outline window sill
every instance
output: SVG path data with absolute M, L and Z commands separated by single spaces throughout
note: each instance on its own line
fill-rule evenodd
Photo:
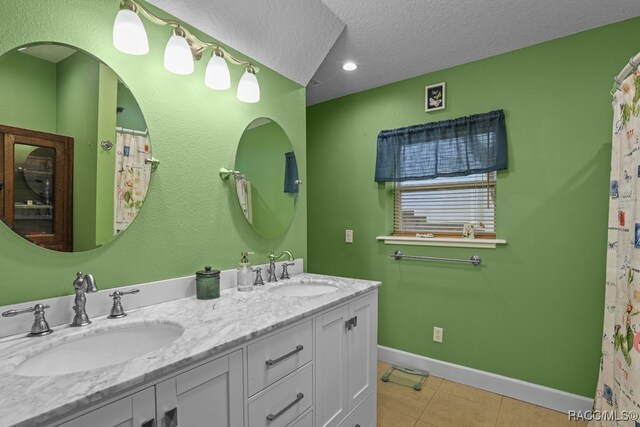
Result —
M 496 245 L 501 244 L 507 244 L 506 240 L 500 239 L 481 239 L 459 238 L 426 238 L 397 236 L 378 236 L 376 239 L 380 241 L 384 241 L 385 244 L 392 245 L 428 246 L 455 247 L 478 248 L 496 248 Z

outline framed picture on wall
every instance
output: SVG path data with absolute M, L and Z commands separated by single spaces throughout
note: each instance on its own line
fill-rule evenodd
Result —
M 428 112 L 445 109 L 445 82 L 431 85 L 425 87 L 425 111 Z

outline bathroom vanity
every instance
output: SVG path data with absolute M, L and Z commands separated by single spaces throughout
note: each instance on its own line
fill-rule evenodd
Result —
M 375 426 L 376 382 L 377 282 L 308 274 L 300 274 L 289 280 L 263 286 L 244 294 L 233 289 L 223 291 L 219 299 L 205 301 L 187 298 L 132 310 L 126 318 L 115 320 L 98 317 L 86 328 L 58 326 L 53 334 L 42 338 L 10 337 L 0 340 L 0 424 L 14 426 L 113 427 L 117 426 L 164 427 L 236 426 L 240 427 L 309 426 Z M 148 328 L 180 330 L 180 334 L 171 344 L 118 364 L 56 375 L 31 375 L 24 363 L 53 347 L 81 343 L 84 338 Z M 65 363 L 73 366 L 79 355 L 71 350 Z M 135 338 L 128 343 L 125 333 L 122 345 L 135 347 Z M 49 372 L 56 372 L 55 361 L 52 357 Z

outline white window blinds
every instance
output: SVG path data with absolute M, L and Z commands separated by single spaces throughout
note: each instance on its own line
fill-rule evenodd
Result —
M 464 225 L 473 224 L 476 237 L 495 238 L 496 223 L 495 219 L 496 197 L 496 172 L 494 172 L 455 177 L 444 177 L 428 180 L 397 182 L 395 189 L 394 220 L 394 234 L 401 235 L 432 234 L 436 237 L 461 237 Z

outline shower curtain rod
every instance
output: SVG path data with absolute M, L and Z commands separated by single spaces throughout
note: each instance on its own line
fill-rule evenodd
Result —
M 143 131 L 134 130 L 121 127 L 116 127 L 116 131 L 120 133 L 126 133 L 136 135 L 144 136 L 148 136 L 148 130 L 147 130 L 143 132 Z
M 610 93 L 611 93 L 612 97 L 620 87 L 621 83 L 640 65 L 640 52 L 637 55 L 629 60 L 629 62 L 622 70 L 614 79 L 614 84 L 612 89 Z

